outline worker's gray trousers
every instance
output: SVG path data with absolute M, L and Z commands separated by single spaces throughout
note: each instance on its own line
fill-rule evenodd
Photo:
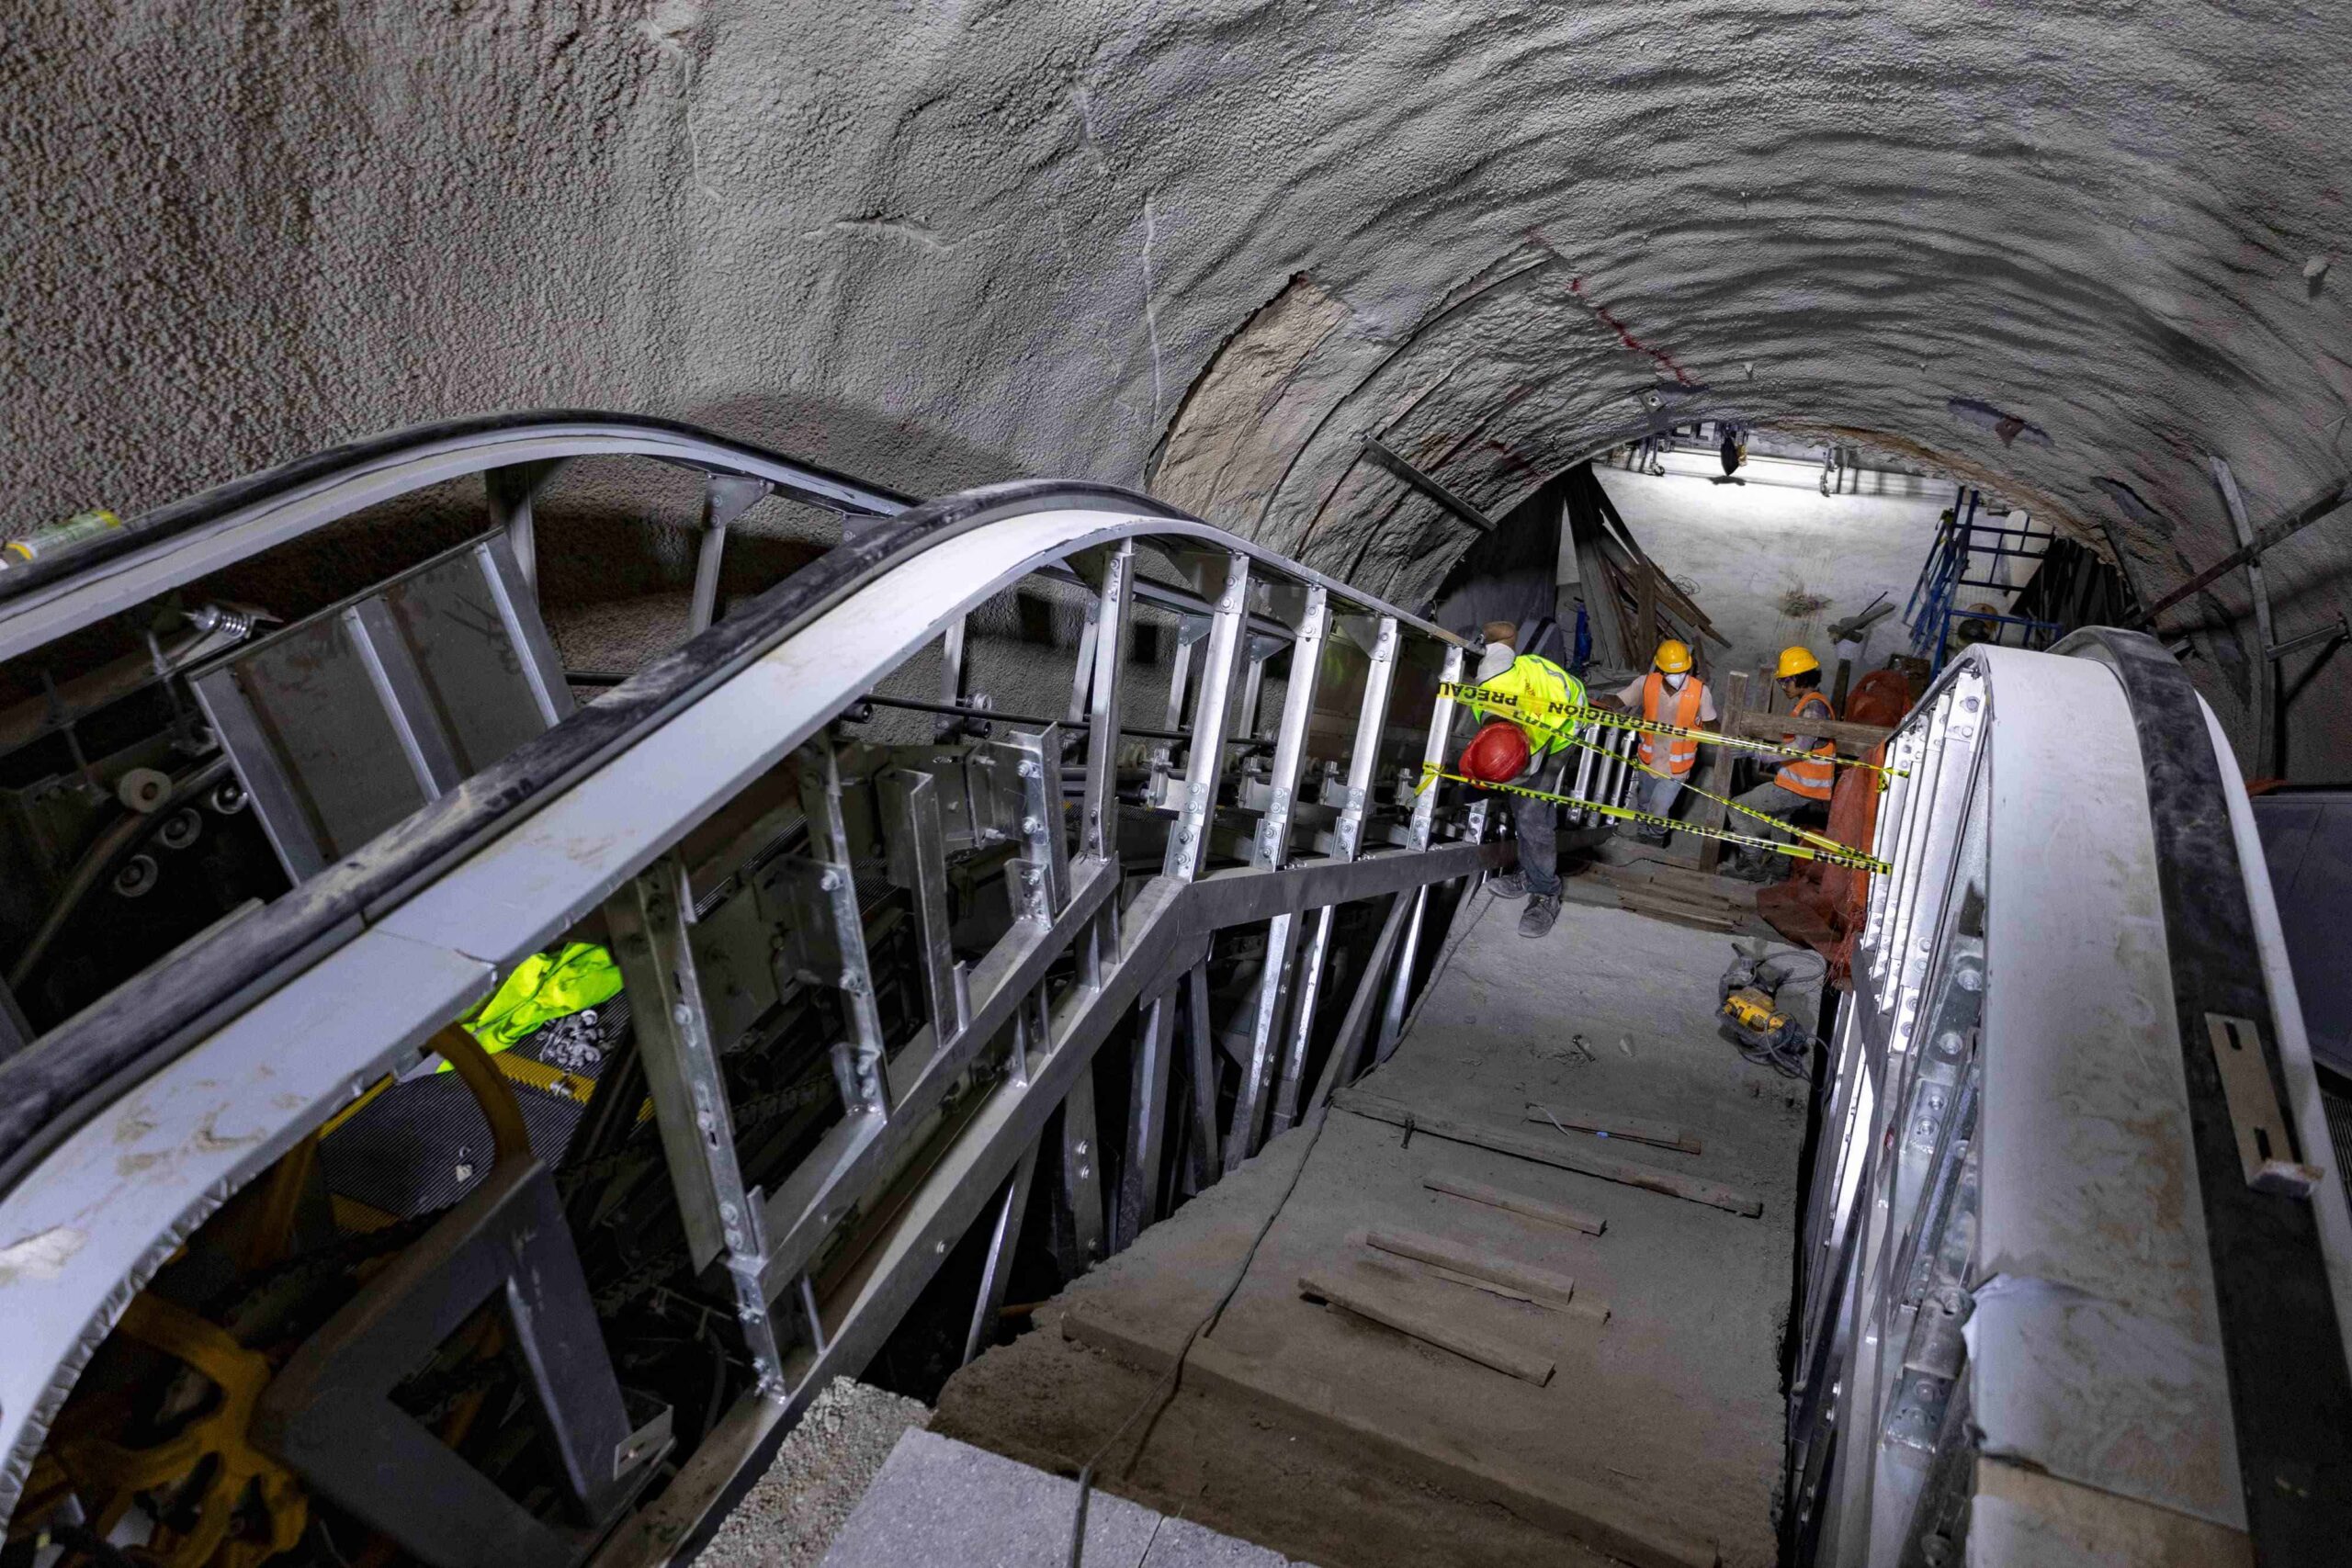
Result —
M 1512 796 L 1520 867 L 1532 897 L 1555 897 L 1560 893 L 1556 840 L 1558 807 L 1553 802 L 1521 796 Z M 1560 793 L 1563 766 L 1558 760 L 1541 761 L 1520 782 L 1527 787 Z
M 1822 804 L 1787 789 L 1773 780 L 1768 780 L 1734 797 L 1736 804 L 1785 821 L 1806 806 Z M 1739 821 L 1736 814 L 1728 825 L 1736 830 L 1739 829 Z
M 1670 817 L 1677 800 L 1683 789 L 1686 782 L 1682 776 L 1662 776 L 1652 773 L 1639 774 L 1636 805 L 1639 809 L 1656 816 Z

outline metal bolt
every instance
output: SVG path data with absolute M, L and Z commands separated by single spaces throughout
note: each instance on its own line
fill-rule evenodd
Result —
M 1984 982 L 1983 971 L 1972 964 L 1960 967 L 1955 976 L 1955 981 L 1962 989 L 1973 993 L 1982 989 Z
M 722 1201 L 718 1209 L 722 1218 L 727 1224 L 732 1225 L 737 1222 L 740 1213 L 738 1206 L 730 1201 Z
M 674 1004 L 670 1012 L 674 1023 L 683 1027 L 690 1022 L 692 1015 L 688 1005 L 682 1000 Z
M 1033 779 L 1038 776 L 1039 771 L 1037 764 L 1034 760 L 1024 758 L 1017 764 L 1017 775 L 1024 779 Z
M 1024 836 L 1034 837 L 1041 833 L 1043 827 L 1041 820 L 1034 816 L 1024 816 L 1022 822 L 1022 830 Z

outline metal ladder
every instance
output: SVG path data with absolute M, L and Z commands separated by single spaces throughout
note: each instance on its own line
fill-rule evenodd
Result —
M 2047 648 L 2065 629 L 2055 623 L 2015 615 L 1968 610 L 1956 603 L 1962 587 L 2013 593 L 2020 585 L 1996 577 L 2010 560 L 2041 562 L 2055 536 L 2026 526 L 2015 528 L 1976 517 L 1984 494 L 1976 487 L 1956 487 L 1953 507 L 1944 514 L 1906 606 L 1904 619 L 1913 631 L 1913 654 L 1930 661 L 1931 672 L 1940 672 L 1950 656 L 1952 627 L 1956 622 L 1981 622 L 1992 626 L 1991 643 L 2038 649 Z M 2008 630 L 2018 627 L 2015 642 L 2009 642 Z

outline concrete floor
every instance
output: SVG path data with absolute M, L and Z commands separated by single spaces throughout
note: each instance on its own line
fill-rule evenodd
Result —
M 1344 1112 L 1287 1137 L 1039 1312 L 1038 1331 L 983 1358 L 947 1385 L 934 1428 L 1032 1463 L 1074 1471 L 1124 1422 L 1230 1280 L 1271 1207 L 1281 1209 L 1216 1332 L 1193 1345 L 1175 1401 L 1136 1449 L 1141 1422 L 1101 1461 L 1104 1487 L 1328 1568 L 1385 1568 L 1385 1564 L 1601 1561 L 1592 1548 L 1634 1562 L 1770 1563 L 1781 1417 L 1778 1371 L 1804 1117 L 1802 1087 L 1745 1065 L 1710 1021 L 1729 942 L 1623 911 L 1570 905 L 1544 941 L 1518 938 L 1513 905 L 1498 906 L 1463 944 L 1396 1055 L 1362 1086 L 1436 1113 L 1521 1129 L 1527 1101 L 1679 1123 L 1703 1145 L 1698 1156 L 1555 1133 L 1583 1149 L 1735 1187 L 1763 1202 L 1757 1219 L 1436 1138 Z M 1540 1387 L 1300 1298 L 1298 1278 L 1309 1269 L 1381 1283 L 1459 1324 L 1554 1359 L 1558 1371 Z M 1574 1275 L 1578 1304 L 1606 1303 L 1607 1322 L 1502 1299 L 1416 1269 L 1373 1262 L 1351 1235 L 1373 1224 L 1434 1234 L 1490 1255 Z M 1609 1222 L 1600 1236 L 1562 1230 L 1423 1189 L 1435 1169 L 1583 1210 Z

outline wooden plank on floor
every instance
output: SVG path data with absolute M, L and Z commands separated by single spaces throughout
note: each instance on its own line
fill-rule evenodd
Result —
M 1753 907 L 1755 889 L 1752 885 L 1657 860 L 1653 853 L 1645 853 L 1644 858 L 1619 863 L 1595 859 L 1580 874 L 1597 874 L 1616 886 L 1668 897 L 1686 897 L 1699 902 L 1718 901 L 1736 906 Z
M 1423 1178 L 1422 1185 L 1428 1189 L 1549 1224 L 1564 1226 L 1594 1235 L 1604 1234 L 1606 1220 L 1575 1209 L 1477 1182 L 1453 1173 L 1432 1171 Z
M 1442 1418 L 1383 1406 L 1359 1390 L 1340 1387 L 1293 1366 L 1229 1351 L 1212 1337 L 1194 1342 L 1184 1364 L 1184 1384 L 1238 1400 L 1248 1409 L 1286 1418 L 1419 1475 L 1458 1495 L 1498 1505 L 1526 1519 L 1639 1568 L 1718 1568 L 1721 1557 L 1712 1542 L 1628 1501 L 1621 1488 L 1591 1484 L 1508 1450 L 1468 1453 Z M 1088 1306 L 1074 1305 L 1062 1320 L 1063 1335 L 1156 1375 L 1168 1371 L 1177 1347 L 1156 1343 L 1145 1334 Z
M 1747 912 L 1709 909 L 1675 901 L 1641 897 L 1621 890 L 1616 901 L 1619 908 L 1628 912 L 1694 929 L 1722 933 L 1736 931 L 1747 923 Z
M 1548 1382 L 1555 1367 L 1553 1359 L 1477 1332 L 1446 1317 L 1403 1300 L 1371 1280 L 1327 1272 L 1300 1275 L 1297 1285 L 1301 1294 L 1334 1306 L 1493 1370 L 1541 1386 Z
M 1554 1126 L 1561 1130 L 1582 1132 L 1607 1138 L 1635 1142 L 1694 1155 L 1703 1153 L 1702 1140 L 1678 1126 L 1629 1117 L 1605 1116 L 1530 1101 L 1526 1108 L 1525 1120 Z
M 1351 1088 L 1333 1096 L 1334 1108 L 1430 1135 L 1711 1206 L 1749 1218 L 1761 1215 L 1761 1201 L 1724 1187 L 1634 1162 L 1609 1158 L 1503 1128 L 1421 1111 L 1386 1098 Z
M 1505 1286 L 1541 1304 L 1566 1310 L 1575 1302 L 1575 1279 L 1547 1269 L 1498 1258 L 1442 1238 L 1409 1231 L 1374 1228 L 1350 1238 L 1371 1248 L 1480 1280 Z

